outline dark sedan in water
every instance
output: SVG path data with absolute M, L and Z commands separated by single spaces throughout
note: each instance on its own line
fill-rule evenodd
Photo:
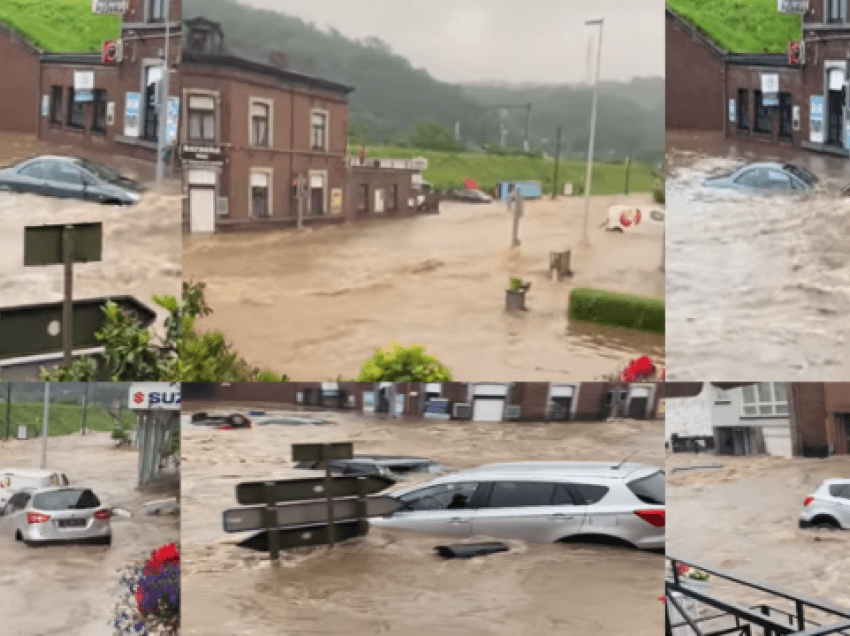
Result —
M 765 163 L 747 164 L 730 175 L 712 177 L 706 180 L 706 186 L 728 188 L 754 192 L 785 194 L 801 194 L 811 191 L 817 186 L 819 179 L 809 171 L 797 165 L 790 163 Z
M 0 171 L 0 191 L 34 194 L 53 197 L 85 200 L 114 205 L 131 205 L 138 202 L 142 188 L 135 182 L 109 169 L 85 159 L 63 156 L 39 156 Z

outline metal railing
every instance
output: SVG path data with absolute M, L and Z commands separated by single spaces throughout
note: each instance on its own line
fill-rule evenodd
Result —
M 838 607 L 828 602 L 812 599 L 776 588 L 764 583 L 707 566 L 667 555 L 669 570 L 666 577 L 666 635 L 671 636 L 685 632 L 695 636 L 808 636 L 837 635 L 850 636 L 850 609 Z M 746 606 L 714 597 L 711 593 L 688 584 L 680 571 L 680 566 L 686 566 L 706 573 L 715 578 L 739 585 L 750 591 L 756 591 L 769 595 L 772 601 L 752 606 Z M 701 615 L 686 608 L 685 599 L 696 602 L 716 611 L 706 615 Z M 813 610 L 828 617 L 822 622 L 817 622 L 808 616 Z M 793 605 L 793 612 L 775 606 L 775 602 L 786 602 Z M 671 608 L 675 609 L 681 620 L 671 617 Z M 723 625 L 712 628 L 709 623 L 719 620 Z

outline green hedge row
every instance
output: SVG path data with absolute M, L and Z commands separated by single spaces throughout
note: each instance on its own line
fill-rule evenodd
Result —
M 571 291 L 569 303 L 569 317 L 573 320 L 618 326 L 628 328 L 661 333 L 665 332 L 665 306 L 664 299 L 643 297 L 589 288 L 576 288 Z

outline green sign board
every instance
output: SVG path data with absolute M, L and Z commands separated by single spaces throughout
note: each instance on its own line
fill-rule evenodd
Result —
M 357 477 L 333 477 L 328 490 L 326 478 L 301 479 L 270 482 L 247 482 L 238 484 L 236 488 L 236 496 L 238 504 L 247 505 L 268 504 L 269 500 L 277 502 L 319 499 L 329 497 L 342 497 L 357 496 L 361 494 L 374 494 L 394 485 L 393 480 L 379 476 Z
M 392 497 L 378 496 L 360 500 L 355 498 L 335 499 L 332 503 L 333 517 L 338 520 L 345 520 L 388 515 L 402 508 L 402 502 Z M 318 500 L 277 506 L 271 509 L 277 527 L 318 523 L 328 524 L 328 507 L 326 501 Z M 226 510 L 223 514 L 223 527 L 226 532 L 238 532 L 265 529 L 267 520 L 265 516 L 267 508 L 259 506 Z
M 353 456 L 353 446 L 351 442 L 345 443 L 315 444 L 292 444 L 292 456 L 294 462 L 351 459 Z
M 290 549 L 299 547 L 323 545 L 331 543 L 331 537 L 328 524 L 314 524 L 306 526 L 296 527 L 285 530 L 273 531 L 279 535 L 279 549 Z M 363 520 L 338 522 L 333 524 L 333 537 L 335 541 L 342 541 L 366 535 L 369 527 L 367 521 Z M 277 556 L 270 540 L 269 531 L 262 531 L 240 542 L 237 546 L 263 552 L 272 552 L 273 559 Z
M 102 260 L 102 222 L 93 223 L 66 225 L 53 225 L 26 227 L 24 238 L 24 266 L 40 266 L 60 264 L 64 264 L 63 237 L 66 228 L 70 228 L 73 243 L 72 256 L 72 262 L 97 262 Z

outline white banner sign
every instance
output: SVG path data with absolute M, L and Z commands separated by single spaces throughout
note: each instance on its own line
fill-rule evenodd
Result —
M 74 88 L 75 92 L 80 91 L 92 91 L 94 88 L 94 71 L 74 71 Z
M 808 10 L 808 0 L 777 0 L 778 12 L 786 14 L 805 14 Z
M 124 122 L 124 135 L 128 137 L 138 137 L 140 133 L 140 93 L 134 93 L 126 92 Z
M 181 396 L 180 385 L 164 383 L 135 383 L 130 386 L 128 405 L 131 410 L 180 410 Z
M 126 0 L 92 0 L 92 12 L 98 14 L 124 14 L 127 8 L 127 4 Z
M 761 89 L 763 94 L 775 94 L 779 92 L 779 83 L 778 74 L 773 74 L 763 73 L 761 76 Z

